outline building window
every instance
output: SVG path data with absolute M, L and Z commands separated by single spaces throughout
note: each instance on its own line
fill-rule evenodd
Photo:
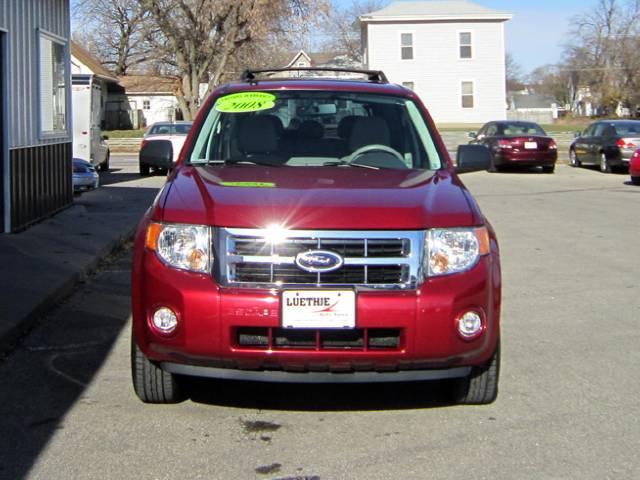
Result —
M 459 59 L 468 59 L 472 58 L 472 39 L 471 32 L 459 32 Z
M 64 44 L 49 37 L 41 34 L 39 40 L 39 69 L 40 91 L 40 113 L 41 131 L 46 134 L 66 133 L 66 96 L 67 83 L 65 49 Z
M 150 110 L 151 106 L 150 104 L 150 100 L 143 100 L 143 109 L 146 110 Z
M 462 108 L 474 108 L 474 86 L 473 82 L 469 81 L 462 81 L 461 84 L 461 88 Z
M 411 90 L 415 90 L 415 86 L 414 82 L 410 81 L 405 81 L 407 82 L 402 82 L 402 86 Z
M 410 60 L 414 58 L 413 45 L 413 33 L 401 33 L 401 60 Z

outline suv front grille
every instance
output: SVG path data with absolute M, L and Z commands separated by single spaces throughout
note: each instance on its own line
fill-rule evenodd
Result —
M 241 327 L 236 329 L 235 334 L 236 348 L 262 349 L 269 350 L 303 349 L 316 350 L 359 350 L 363 351 L 386 350 L 397 350 L 401 348 L 401 329 L 355 329 L 351 330 L 339 329 L 316 330 L 312 329 L 302 329 L 298 330 L 264 327 Z
M 216 230 L 216 257 L 220 282 L 223 286 L 276 288 L 284 286 L 358 286 L 376 288 L 415 288 L 419 272 L 425 233 L 417 231 L 288 231 L 286 238 L 271 242 L 267 231 L 254 229 L 227 229 L 221 228 Z M 339 268 L 330 272 L 316 273 L 305 271 L 296 264 L 296 255 L 313 250 L 331 251 L 341 256 L 345 263 Z

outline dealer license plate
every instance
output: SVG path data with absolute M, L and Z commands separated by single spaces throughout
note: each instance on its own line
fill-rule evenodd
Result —
M 524 148 L 527 149 L 538 149 L 537 142 L 525 142 L 524 144 Z
M 339 328 L 349 329 L 355 328 L 356 308 L 356 293 L 352 290 L 284 290 L 282 294 L 282 324 L 284 328 L 308 328 L 312 329 Z

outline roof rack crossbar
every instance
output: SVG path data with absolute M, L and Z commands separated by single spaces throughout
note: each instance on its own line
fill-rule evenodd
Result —
M 287 68 L 250 69 L 246 69 L 241 76 L 241 81 L 246 82 L 253 82 L 257 81 L 256 74 L 299 71 L 322 72 L 349 73 L 361 74 L 366 76 L 368 81 L 378 83 L 389 83 L 387 78 L 383 71 L 379 70 L 368 70 L 360 69 L 340 68 L 318 67 L 291 67 Z

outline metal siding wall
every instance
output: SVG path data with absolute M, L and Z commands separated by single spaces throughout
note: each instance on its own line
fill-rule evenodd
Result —
M 70 39 L 69 0 L 0 0 L 0 27 L 8 31 L 6 38 L 8 46 L 8 126 L 9 157 L 4 159 L 9 165 L 10 230 L 16 232 L 70 205 L 73 200 L 71 177 L 72 172 L 71 161 L 72 150 L 71 137 L 71 77 L 68 41 L 67 46 L 67 85 L 66 97 L 67 135 L 40 139 L 39 105 L 39 29 L 63 39 Z
M 9 107 L 11 126 L 9 145 L 12 148 L 66 142 L 71 139 L 71 132 L 61 138 L 40 139 L 38 74 L 39 70 L 38 45 L 38 30 L 40 29 L 66 39 L 70 37 L 69 0 L 0 0 L 3 10 L 0 26 L 4 23 L 8 31 L 9 53 L 9 69 L 10 73 L 9 84 L 10 96 Z M 69 88 L 67 92 L 67 116 L 71 116 L 70 95 L 70 67 L 68 61 L 67 70 Z

